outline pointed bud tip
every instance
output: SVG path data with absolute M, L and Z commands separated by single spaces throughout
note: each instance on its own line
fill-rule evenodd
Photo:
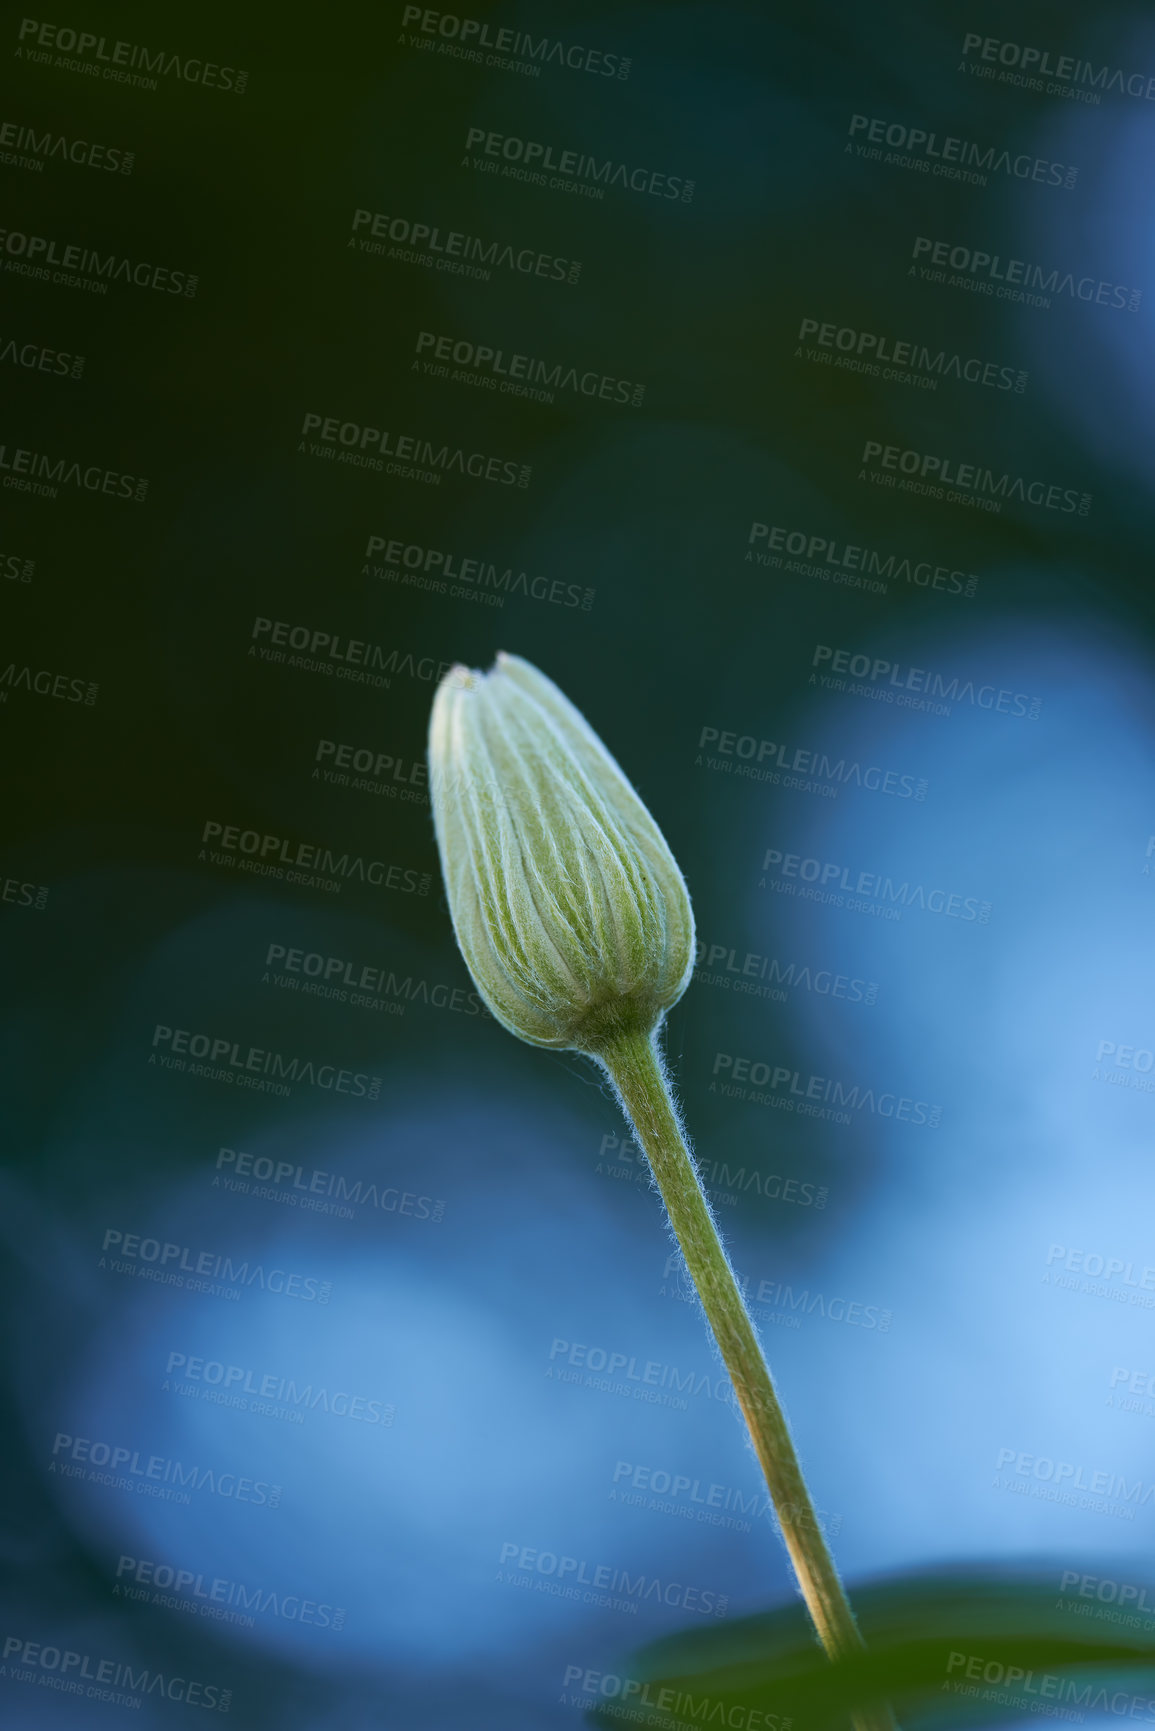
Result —
M 502 649 L 495 653 L 493 665 L 489 671 L 469 667 L 466 663 L 454 662 L 444 676 L 442 683 L 449 688 L 462 691 L 475 691 L 489 678 L 498 673 L 507 673 L 520 663 L 521 658 Z

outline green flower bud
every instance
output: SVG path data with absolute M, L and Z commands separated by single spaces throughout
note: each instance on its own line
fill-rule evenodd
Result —
M 556 685 L 524 658 L 501 653 L 489 675 L 457 665 L 443 678 L 432 704 L 428 755 L 433 816 L 448 900 L 459 946 L 485 1004 L 505 1027 L 533 1045 L 597 1053 L 622 1035 L 651 1032 L 687 988 L 694 961 L 694 922 L 685 881 L 656 823 L 605 746 Z

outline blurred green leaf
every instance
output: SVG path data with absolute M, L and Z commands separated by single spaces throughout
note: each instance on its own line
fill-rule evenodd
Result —
M 1059 1590 L 1059 1570 L 1019 1576 L 986 1563 L 944 1572 L 900 1576 L 856 1587 L 850 1596 L 869 1651 L 859 1660 L 833 1666 L 823 1655 L 801 1603 L 727 1624 L 666 1637 L 638 1652 L 590 1692 L 588 1722 L 611 1731 L 627 1722 L 669 1729 L 721 1726 L 726 1731 L 787 1731 L 843 1731 L 853 1707 L 888 1699 L 905 1731 L 936 1731 L 1026 1716 L 1076 1724 L 1099 1715 L 1155 1725 L 1155 1610 L 1147 1612 Z M 1141 1601 L 1155 1606 L 1155 1588 Z M 1093 1578 L 1111 1574 L 1100 1565 Z

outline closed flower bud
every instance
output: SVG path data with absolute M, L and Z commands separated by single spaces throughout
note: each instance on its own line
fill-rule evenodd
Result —
M 651 1032 L 686 989 L 693 966 L 694 923 L 686 884 L 660 830 L 618 765 L 578 711 L 551 680 L 521 657 L 500 653 L 488 675 L 457 665 L 442 680 L 434 699 L 429 733 L 429 772 L 433 816 L 448 899 L 459 946 L 486 1005 L 508 1030 L 538 1046 L 598 1053 L 623 1036 Z

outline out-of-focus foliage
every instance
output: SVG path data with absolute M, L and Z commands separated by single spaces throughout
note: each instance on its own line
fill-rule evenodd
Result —
M 980 1567 L 947 1573 L 907 1575 L 853 1590 L 852 1601 L 869 1651 L 858 1661 L 833 1665 L 824 1657 L 800 1603 L 720 1627 L 692 1630 L 646 1646 L 602 1682 L 577 1681 L 591 1696 L 587 1722 L 610 1731 L 626 1722 L 663 1726 L 763 1726 L 772 1731 L 841 1731 L 853 1706 L 888 1698 L 904 1731 L 939 1731 L 1000 1721 L 1013 1723 L 1019 1713 L 1082 1723 L 1099 1716 L 1149 1719 L 1155 1708 L 1155 1617 L 1060 1590 L 1057 1572 L 1009 1579 L 1004 1568 Z

